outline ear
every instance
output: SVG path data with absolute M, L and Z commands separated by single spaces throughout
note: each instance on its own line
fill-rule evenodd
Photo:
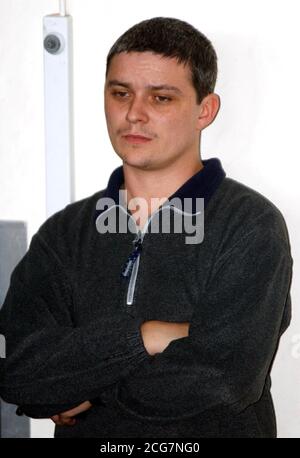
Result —
M 210 93 L 204 98 L 199 106 L 199 113 L 197 121 L 197 129 L 201 131 L 213 122 L 217 115 L 220 108 L 220 96 L 214 93 Z

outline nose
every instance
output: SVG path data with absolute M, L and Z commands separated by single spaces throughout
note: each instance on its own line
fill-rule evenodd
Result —
M 136 97 L 135 96 L 130 104 L 126 117 L 127 121 L 134 123 L 141 121 L 143 122 L 147 122 L 149 118 L 148 117 L 146 104 L 145 100 L 141 97 L 140 98 Z

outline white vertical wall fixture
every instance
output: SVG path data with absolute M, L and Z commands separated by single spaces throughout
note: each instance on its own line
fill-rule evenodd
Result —
M 60 15 L 63 16 L 67 15 L 66 14 L 66 0 L 59 0 Z
M 48 217 L 74 200 L 74 173 L 73 132 L 73 115 L 72 54 L 72 17 L 66 14 L 65 2 L 60 0 L 60 14 L 46 15 L 43 19 L 44 59 L 45 136 L 46 160 L 46 209 Z

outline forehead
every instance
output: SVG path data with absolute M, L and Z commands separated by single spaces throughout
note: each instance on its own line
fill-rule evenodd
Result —
M 107 80 L 114 79 L 129 81 L 133 84 L 138 86 L 146 83 L 151 84 L 167 84 L 184 87 L 187 85 L 191 85 L 190 78 L 190 70 L 189 66 L 182 63 L 178 63 L 177 59 L 163 56 L 149 51 L 150 52 L 124 52 L 114 55 L 111 60 L 107 77 Z

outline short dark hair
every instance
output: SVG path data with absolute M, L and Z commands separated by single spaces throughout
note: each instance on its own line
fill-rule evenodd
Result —
M 195 89 L 197 96 L 197 103 L 200 104 L 204 97 L 214 91 L 217 77 L 217 55 L 211 43 L 207 37 L 193 26 L 186 22 L 175 18 L 167 17 L 155 17 L 136 24 L 123 33 L 112 46 L 107 56 L 106 67 L 106 78 L 108 73 L 110 63 L 113 56 L 122 52 L 142 52 L 151 51 L 169 58 L 173 57 L 177 58 L 178 62 L 189 65 L 191 72 L 191 82 Z

